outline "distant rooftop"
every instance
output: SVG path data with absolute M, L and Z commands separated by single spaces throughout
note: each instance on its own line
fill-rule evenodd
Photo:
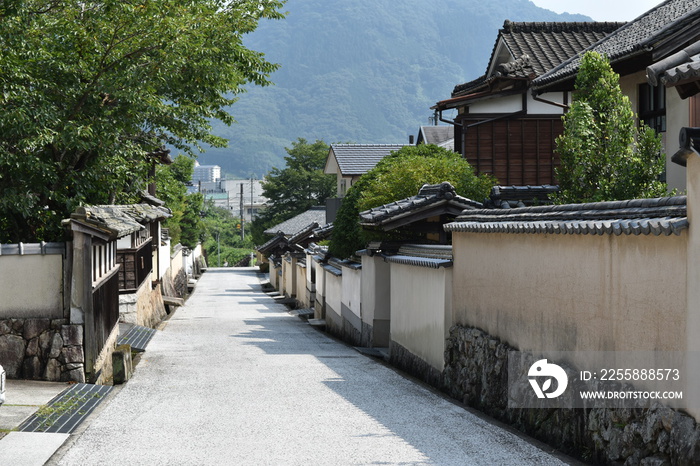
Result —
M 326 210 L 325 206 L 316 206 L 292 218 L 265 230 L 264 234 L 275 235 L 281 232 L 288 237 L 295 235 L 312 224 L 315 223 L 319 225 L 326 225 Z
M 342 175 L 361 175 L 372 169 L 378 162 L 391 153 L 397 151 L 406 146 L 405 144 L 332 144 L 330 147 L 330 152 L 336 159 Z

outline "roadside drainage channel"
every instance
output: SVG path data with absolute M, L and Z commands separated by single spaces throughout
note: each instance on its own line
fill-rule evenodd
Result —
M 95 385 L 78 383 L 71 386 L 56 396 L 51 401 L 22 423 L 17 430 L 21 432 L 64 433 L 69 434 L 92 412 L 113 388 L 112 386 Z
M 157 330 L 147 327 L 137 325 L 133 325 L 121 336 L 119 337 L 117 346 L 126 344 L 130 346 L 133 351 L 140 352 L 145 352 L 146 347 L 157 331 Z

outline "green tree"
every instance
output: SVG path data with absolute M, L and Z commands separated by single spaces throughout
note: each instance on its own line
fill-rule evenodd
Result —
M 329 145 L 319 139 L 310 144 L 305 138 L 300 138 L 293 142 L 291 148 L 285 148 L 288 155 L 284 158 L 286 165 L 284 169 L 273 168 L 262 183 L 263 194 L 268 200 L 266 210 L 253 223 L 254 241 L 259 244 L 265 243 L 265 238 L 262 232 L 267 228 L 297 215 L 316 205 L 323 205 L 326 199 L 334 195 L 336 187 L 336 176 L 324 174 L 325 163 L 329 150 Z
M 232 266 L 249 256 L 253 249 L 253 244 L 249 234 L 242 239 L 240 235 L 241 222 L 239 217 L 233 215 L 229 209 L 214 206 L 210 201 L 205 205 L 203 221 L 205 232 L 203 238 L 203 248 L 208 260 L 208 264 L 212 266 L 222 266 L 226 263 Z
M 588 52 L 583 56 L 576 82 L 576 89 L 570 111 L 563 117 L 564 133 L 556 139 L 558 153 L 561 159 L 561 165 L 556 171 L 561 190 L 556 197 L 558 203 L 592 202 L 664 196 L 667 191 L 666 184 L 659 180 L 664 168 L 665 157 L 661 153 L 661 140 L 652 129 L 643 124 L 636 126 L 636 116 L 631 107 L 629 98 L 622 94 L 619 84 L 619 75 L 614 72 L 606 58 L 595 52 Z
M 234 119 L 226 110 L 247 83 L 265 85 L 276 66 L 243 45 L 243 35 L 253 31 L 261 18 L 281 18 L 282 0 L 242 0 L 233 2 L 217 0 L 138 2 L 119 0 L 71 0 L 59 1 L 4 2 L 0 10 L 0 174 L 0 241 L 56 240 L 63 236 L 59 221 L 69 215 L 78 205 L 134 201 L 138 192 L 145 187 L 154 153 L 167 144 L 191 154 L 203 143 L 223 147 L 226 141 L 211 134 L 210 122 L 216 119 L 230 125 Z
M 194 193 L 187 195 L 184 199 L 184 208 L 181 220 L 179 222 L 181 230 L 180 243 L 189 248 L 194 248 L 204 238 L 205 227 L 202 222 L 202 213 L 204 209 L 204 196 L 200 193 Z
M 196 222 L 189 221 L 183 224 L 183 219 L 188 208 L 195 210 L 202 200 L 193 198 L 188 201 L 188 197 L 194 194 L 187 194 L 187 185 L 191 180 L 194 169 L 194 159 L 185 155 L 181 154 L 176 157 L 171 165 L 158 165 L 156 172 L 157 197 L 164 201 L 166 206 L 172 211 L 172 217 L 164 221 L 164 226 L 169 229 L 170 234 L 173 245 L 181 242 L 181 237 L 184 225 L 185 232 L 184 237 L 193 239 L 201 236 L 203 232 L 196 230 L 202 226 Z M 195 231 L 188 231 L 189 228 L 195 228 Z
M 374 235 L 363 232 L 359 225 L 359 212 L 415 195 L 424 184 L 436 184 L 446 181 L 453 185 L 457 193 L 463 196 L 480 201 L 486 198 L 496 181 L 489 175 L 475 175 L 474 170 L 465 159 L 458 154 L 434 145 L 419 145 L 405 147 L 387 156 L 372 169 L 361 177 L 348 191 L 344 198 L 336 218 L 329 248 L 331 255 L 343 258 L 350 256 L 363 247 L 369 239 L 375 239 Z

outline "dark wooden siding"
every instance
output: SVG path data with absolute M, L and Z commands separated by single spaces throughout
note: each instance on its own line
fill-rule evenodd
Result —
M 85 323 L 85 369 L 88 379 L 94 379 L 95 375 L 95 364 L 99 355 L 108 339 L 114 327 L 118 324 L 119 316 L 119 279 L 117 271 L 103 281 L 92 291 L 92 311 Z
M 553 170 L 559 165 L 558 156 L 554 153 L 556 137 L 562 132 L 562 123 L 560 118 L 535 118 L 505 119 L 483 122 L 463 120 L 465 146 L 462 153 L 478 173 L 489 173 L 494 175 L 502 185 L 532 185 L 557 184 Z
M 130 293 L 136 291 L 141 285 L 146 278 L 148 278 L 152 270 L 153 251 L 151 245 L 153 239 L 148 239 L 146 242 L 142 243 L 138 249 L 121 249 L 117 251 L 117 262 L 120 266 L 119 277 L 119 288 L 122 293 Z
M 689 98 L 690 108 L 690 116 L 689 127 L 700 127 L 700 95 L 697 94 Z

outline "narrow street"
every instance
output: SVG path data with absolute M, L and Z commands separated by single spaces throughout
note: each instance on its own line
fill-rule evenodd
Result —
M 254 269 L 210 269 L 200 280 L 193 295 L 153 338 L 137 367 L 133 378 L 92 416 L 83 434 L 74 434 L 48 464 L 73 465 L 119 464 L 123 465 L 266 464 L 343 465 L 376 464 L 498 465 L 565 464 L 519 437 L 476 416 L 391 369 L 316 330 L 261 292 L 259 277 Z

